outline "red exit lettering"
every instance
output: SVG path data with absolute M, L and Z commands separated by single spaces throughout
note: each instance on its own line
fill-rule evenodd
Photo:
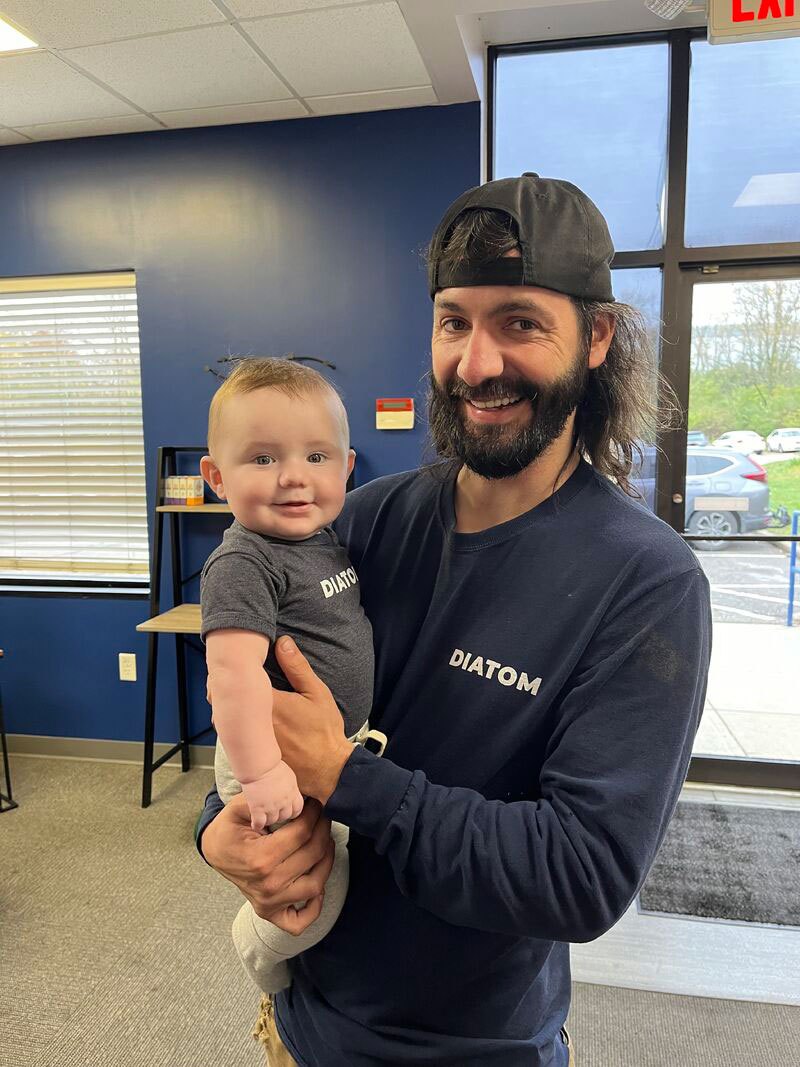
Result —
M 785 11 L 781 11 L 780 0 L 760 0 L 760 5 L 757 13 L 751 10 L 744 10 L 742 6 L 742 0 L 732 0 L 732 22 L 741 22 L 771 18 L 792 17 L 795 12 L 795 0 L 784 0 Z

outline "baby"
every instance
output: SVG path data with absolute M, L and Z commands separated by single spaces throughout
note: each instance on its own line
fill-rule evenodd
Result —
M 205 564 L 201 578 L 202 637 L 205 642 L 213 723 L 218 735 L 215 770 L 218 793 L 225 803 L 241 791 L 248 802 L 253 830 L 266 832 L 300 813 L 304 804 L 292 769 L 282 760 L 272 724 L 272 688 L 291 690 L 273 655 L 275 639 L 284 633 L 293 637 L 313 668 L 330 689 L 343 716 L 345 733 L 357 742 L 372 736 L 383 746 L 386 737 L 368 728 L 374 669 L 371 627 L 361 606 L 356 573 L 329 524 L 339 515 L 356 455 L 350 447 L 347 416 L 338 394 L 317 372 L 305 366 L 281 359 L 246 359 L 239 364 L 213 397 L 209 413 L 208 454 L 201 461 L 201 473 L 216 495 L 229 503 L 235 520 Z M 234 943 L 246 970 L 263 992 L 274 993 L 291 983 L 287 961 L 326 936 L 340 914 L 348 883 L 347 828 L 334 822 L 335 859 L 319 918 L 297 937 L 258 917 L 249 902 L 242 907 L 233 924 Z

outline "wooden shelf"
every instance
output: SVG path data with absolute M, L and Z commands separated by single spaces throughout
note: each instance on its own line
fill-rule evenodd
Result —
M 230 507 L 226 504 L 204 504 L 202 505 L 161 505 L 156 508 L 156 512 L 169 512 L 174 513 L 178 512 L 213 513 L 231 513 Z
M 183 603 L 165 612 L 155 616 L 137 625 L 136 630 L 142 632 L 184 634 L 201 634 L 201 609 L 199 604 Z

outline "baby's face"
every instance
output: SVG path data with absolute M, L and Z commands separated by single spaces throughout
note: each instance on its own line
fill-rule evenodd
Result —
M 211 485 L 219 497 L 228 501 L 235 517 L 248 529 L 288 540 L 301 540 L 309 537 L 334 520 L 342 509 L 347 481 L 356 454 L 348 449 L 334 397 L 326 393 L 312 394 L 293 399 L 273 388 L 263 388 L 246 394 L 233 395 L 224 405 L 214 447 L 214 465 L 218 468 L 220 483 Z

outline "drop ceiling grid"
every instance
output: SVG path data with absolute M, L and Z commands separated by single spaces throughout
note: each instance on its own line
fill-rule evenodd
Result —
M 16 131 L 22 135 L 16 143 L 25 143 L 26 137 L 39 141 L 125 133 L 135 133 L 161 130 L 163 128 L 158 122 L 146 115 L 140 114 L 110 118 L 70 121 L 66 122 L 39 124 L 31 126 L 18 126 Z
M 124 103 L 86 77 L 73 70 L 56 56 L 45 52 L 29 52 L 0 57 L 0 123 L 10 127 L 72 120 L 115 117 L 135 113 L 136 109 Z
M 232 26 L 221 25 L 64 51 L 64 57 L 135 102 L 148 112 L 265 101 L 290 98 L 292 94 Z
M 301 11 L 334 7 L 341 7 L 371 4 L 382 0 L 305 0 L 241 0 L 224 0 L 224 6 L 237 18 L 242 19 L 296 13 Z
M 397 3 L 381 0 L 243 0 L 182 0 L 166 5 L 147 0 L 133 6 L 119 0 L 103 5 L 86 0 L 74 0 L 64 9 L 43 0 L 1 0 L 3 13 L 49 50 L 0 56 L 0 145 L 34 140 L 289 118 L 437 104 L 431 80 Z M 110 34 L 128 37 L 99 44 L 85 43 Z M 191 20 L 204 23 L 186 29 Z
M 378 92 L 311 97 L 306 100 L 315 115 L 319 116 L 349 113 L 361 113 L 370 111 L 397 108 L 416 107 L 436 105 L 438 101 L 433 89 L 429 85 Z
M 292 98 L 283 100 L 214 107 L 159 112 L 155 112 L 155 117 L 170 128 L 179 128 L 231 124 L 246 122 L 258 122 L 307 117 L 308 112 L 299 100 Z
M 366 6 L 326 9 L 249 22 L 242 26 L 302 97 L 377 91 L 430 84 L 430 78 L 399 7 L 393 1 Z
M 212 0 L 150 0 L 77 0 L 0 0 L 0 14 L 14 22 L 36 42 L 50 49 L 62 49 L 99 43 L 137 35 L 150 35 L 172 30 L 226 21 L 226 17 Z

